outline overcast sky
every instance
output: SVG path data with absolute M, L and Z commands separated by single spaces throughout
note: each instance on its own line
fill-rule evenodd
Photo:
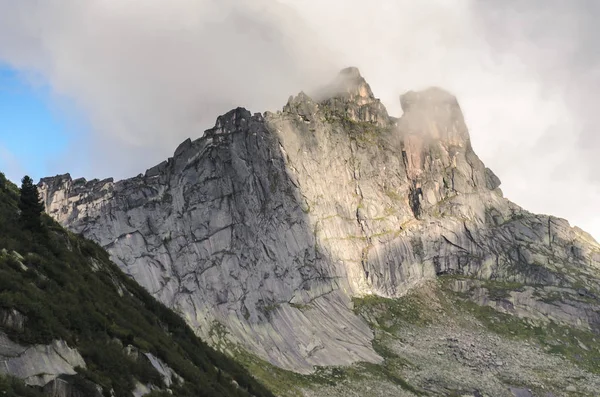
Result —
M 376 0 L 369 2 L 354 0 L 65 0 L 0 0 L 0 61 L 34 86 L 49 87 L 53 112 L 59 112 L 65 126 L 69 151 L 48 159 L 46 170 L 52 174 L 70 172 L 73 176 L 122 178 L 136 175 L 172 154 L 176 146 L 187 137 L 196 138 L 213 125 L 217 115 L 239 105 L 254 112 L 280 109 L 290 95 L 330 80 L 341 67 L 357 66 L 393 116 L 401 116 L 398 94 L 436 84 L 456 94 L 469 126 L 475 151 L 500 178 L 506 196 L 529 210 L 564 217 L 600 238 L 600 171 L 597 158 L 600 153 L 600 134 L 595 123 L 600 94 L 600 53 L 595 26 L 600 16 L 600 2 L 592 0 L 487 1 L 463 0 Z M 0 157 L 20 171 L 29 160 L 2 147 L 8 136 L 0 136 Z

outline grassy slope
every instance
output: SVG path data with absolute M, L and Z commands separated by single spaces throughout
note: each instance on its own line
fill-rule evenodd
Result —
M 306 376 L 284 371 L 242 351 L 238 351 L 238 359 L 278 395 L 287 397 L 356 396 L 437 396 L 441 395 L 456 396 L 512 396 L 511 388 L 531 389 L 535 395 L 542 396 L 549 392 L 556 396 L 588 396 L 591 389 L 600 385 L 600 370 L 598 356 L 600 349 L 600 337 L 592 332 L 555 323 L 538 323 L 499 312 L 487 306 L 480 306 L 454 291 L 447 285 L 460 277 L 456 276 L 429 282 L 399 299 L 389 299 L 373 296 L 354 299 L 355 312 L 367 321 L 375 333 L 374 348 L 385 360 L 381 365 L 358 363 L 352 366 L 318 368 L 315 374 Z M 489 282 L 485 285 L 500 299 L 519 287 L 514 283 Z
M 253 378 L 245 369 L 226 356 L 214 350 L 198 339 L 180 317 L 155 300 L 140 286 L 121 272 L 110 260 L 106 252 L 96 244 L 67 231 L 45 215 L 43 220 L 45 231 L 37 234 L 20 229 L 17 209 L 18 188 L 0 175 L 0 309 L 15 309 L 27 317 L 24 331 L 0 329 L 21 344 L 45 344 L 55 339 L 64 339 L 71 347 L 77 347 L 87 363 L 87 369 L 81 369 L 75 380 L 80 385 L 92 381 L 102 386 L 106 394 L 112 388 L 118 396 L 129 396 L 136 380 L 163 387 L 161 377 L 153 368 L 142 360 L 136 360 L 125 354 L 123 346 L 132 345 L 145 352 L 149 352 L 160 358 L 186 380 L 183 384 L 172 387 L 174 394 L 184 396 L 273 396 L 270 392 Z M 0 391 L 10 396 L 18 386 L 11 379 L 0 379 Z

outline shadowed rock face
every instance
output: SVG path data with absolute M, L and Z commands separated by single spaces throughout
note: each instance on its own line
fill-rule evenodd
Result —
M 310 372 L 313 365 L 342 365 L 357 361 L 380 362 L 371 345 L 372 332 L 352 311 L 351 297 L 370 293 L 390 297 L 399 296 L 422 281 L 440 274 L 458 273 L 475 277 L 565 287 L 576 284 L 591 289 L 599 289 L 600 246 L 587 235 L 558 218 L 531 214 L 502 197 L 499 180 L 474 153 L 459 105 L 453 96 L 438 88 L 404 94 L 400 99 L 405 114 L 399 119 L 391 118 L 356 68 L 348 68 L 314 100 L 303 93 L 289 99 L 282 112 L 252 115 L 241 107 L 218 118 L 216 125 L 197 140 L 181 143 L 172 158 L 134 178 L 122 181 L 73 180 L 68 174 L 41 180 L 40 185 L 48 213 L 72 230 L 94 240 L 106 248 L 115 262 L 160 300 L 179 312 L 202 337 L 217 344 L 223 324 L 230 338 L 277 365 L 300 372 Z

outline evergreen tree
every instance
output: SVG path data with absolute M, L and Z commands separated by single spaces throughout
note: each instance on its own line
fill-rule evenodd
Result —
M 0 190 L 6 190 L 7 180 L 4 173 L 0 172 Z
M 42 229 L 41 216 L 44 210 L 44 206 L 42 202 L 37 188 L 33 181 L 29 176 L 25 176 L 22 180 L 22 185 L 20 191 L 20 197 L 19 208 L 21 211 L 21 221 L 24 228 L 34 231 L 38 231 Z

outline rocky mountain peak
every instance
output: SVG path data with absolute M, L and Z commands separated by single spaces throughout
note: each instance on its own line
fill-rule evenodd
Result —
M 349 67 L 340 71 L 337 77 L 327 89 L 330 90 L 330 95 L 333 97 L 340 97 L 355 101 L 357 103 L 363 105 L 372 102 L 375 98 L 370 86 L 360 73 L 359 69 L 355 67 Z
M 246 108 L 238 107 L 217 118 L 215 126 L 212 130 L 208 130 L 214 135 L 215 134 L 233 131 L 237 129 L 244 128 L 249 122 L 252 116 L 252 115 Z
M 390 119 L 386 109 L 379 99 L 375 98 L 370 86 L 362 76 L 357 67 L 349 67 L 340 71 L 334 80 L 317 91 L 314 96 L 316 102 L 325 112 L 329 117 L 356 122 L 365 122 L 380 126 L 387 126 L 391 124 Z M 301 101 L 306 102 L 307 98 L 312 102 L 311 98 L 303 93 L 294 99 L 296 102 Z
M 370 294 L 396 298 L 425 280 L 449 273 L 475 278 L 561 285 L 567 282 L 561 270 L 566 262 L 581 267 L 600 266 L 600 249 L 583 239 L 564 221 L 528 213 L 501 196 L 499 179 L 485 166 L 472 149 L 461 109 L 453 96 L 437 87 L 401 96 L 404 113 L 400 119 L 392 119 L 356 68 L 347 68 L 317 96 L 303 93 L 291 98 L 281 112 L 252 115 L 240 107 L 218 118 L 215 126 L 198 139 L 185 141 L 176 151 L 175 157 L 148 170 L 144 176 L 114 183 L 85 183 L 81 186 L 68 178 L 44 179 L 40 185 L 48 213 L 73 230 L 102 244 L 120 267 L 164 303 L 180 312 L 198 334 L 217 345 L 215 329 L 227 329 L 227 338 L 276 365 L 299 372 L 311 372 L 314 365 L 342 365 L 357 361 L 380 362 L 380 358 L 372 348 L 372 331 L 352 310 L 351 298 Z M 591 283 L 577 272 L 576 281 L 586 286 Z

